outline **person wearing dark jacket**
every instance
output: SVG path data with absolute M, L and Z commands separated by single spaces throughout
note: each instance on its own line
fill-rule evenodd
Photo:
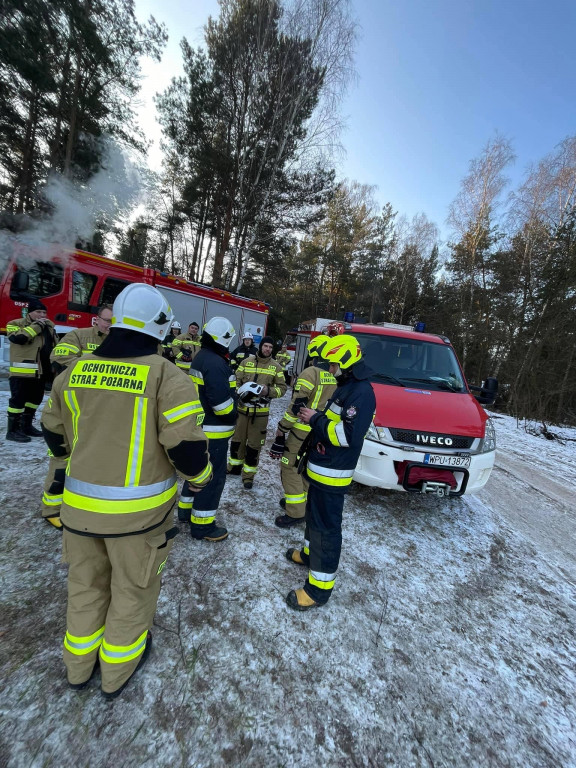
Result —
M 233 370 L 236 371 L 238 367 L 245 359 L 251 355 L 256 355 L 258 351 L 258 347 L 254 343 L 253 336 L 250 332 L 246 331 L 242 338 L 242 344 L 237 347 L 230 355 L 230 364 Z
M 303 588 L 290 591 L 286 598 L 288 606 L 295 610 L 304 611 L 327 603 L 333 590 L 340 557 L 342 540 L 342 518 L 344 495 L 350 485 L 363 444 L 375 412 L 375 396 L 369 379 L 372 372 L 363 362 L 359 343 L 352 335 L 338 335 L 323 348 L 323 357 L 331 363 L 336 363 L 340 369 L 336 373 L 337 388 L 323 413 L 307 408 L 300 408 L 299 417 L 302 422 L 311 426 L 311 449 L 308 455 L 306 471 L 309 484 L 307 500 L 305 539 L 302 550 L 288 549 L 286 556 L 289 561 L 309 568 L 308 577 Z
M 214 317 L 205 324 L 201 340 L 201 349 L 193 359 L 190 376 L 197 386 L 204 413 L 203 430 L 209 441 L 209 450 L 213 471 L 212 480 L 199 493 L 194 493 L 186 482 L 183 487 L 178 508 L 179 521 L 190 521 L 190 532 L 193 539 L 212 541 L 221 541 L 229 535 L 227 529 L 217 524 L 215 519 L 226 478 L 228 443 L 234 432 L 237 417 L 236 394 L 236 379 L 227 360 L 228 348 L 235 334 L 231 322 L 224 317 Z
M 9 375 L 10 397 L 8 407 L 8 423 L 6 439 L 15 442 L 30 442 L 31 437 L 42 437 L 42 432 L 34 427 L 33 422 L 37 409 L 42 401 L 46 382 L 51 381 L 50 364 L 50 355 L 57 342 L 57 337 L 54 325 L 47 317 L 47 308 L 36 298 L 32 298 L 28 304 L 28 313 L 26 317 L 7 322 L 7 336 L 10 342 L 10 360 Z

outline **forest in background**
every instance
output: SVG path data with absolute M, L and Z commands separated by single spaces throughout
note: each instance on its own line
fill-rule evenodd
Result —
M 88 249 L 265 300 L 272 306 L 270 331 L 279 336 L 302 320 L 316 316 L 341 318 L 346 310 L 365 322 L 426 323 L 428 332 L 446 334 L 456 347 L 469 381 L 476 383 L 494 374 L 501 382 L 501 406 L 513 414 L 576 424 L 575 310 L 576 306 L 576 136 L 566 138 L 526 172 L 519 186 L 511 190 L 506 174 L 515 157 L 512 142 L 496 134 L 474 157 L 447 214 L 451 240 L 442 244 L 437 226 L 422 213 L 410 219 L 394 209 L 394 190 L 381 190 L 391 201 L 382 207 L 376 201 L 376 190 L 358 180 L 338 179 L 336 172 L 341 99 L 352 77 L 356 31 L 348 0 L 220 0 L 220 14 L 206 23 L 203 47 L 194 48 L 181 40 L 184 73 L 155 99 L 163 135 L 164 166 L 159 177 L 145 171 L 146 203 L 137 218 L 98 216 L 91 238 L 80 243 Z M 56 177 L 85 188 L 101 169 L 111 139 L 145 164 L 146 140 L 135 119 L 133 103 L 140 87 L 140 57 L 160 59 L 168 34 L 154 19 L 140 23 L 131 0 L 5 0 L 0 19 L 0 230 L 17 234 L 54 213 L 46 188 Z

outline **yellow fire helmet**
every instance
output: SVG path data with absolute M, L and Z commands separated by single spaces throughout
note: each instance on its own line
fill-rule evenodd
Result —
M 343 371 L 361 360 L 362 356 L 360 345 L 356 338 L 350 335 L 344 334 L 330 338 L 323 349 L 322 358 L 332 363 L 337 363 Z
M 312 339 L 307 348 L 308 353 L 311 358 L 322 357 L 322 352 L 326 344 L 330 339 L 327 335 L 321 334 Z

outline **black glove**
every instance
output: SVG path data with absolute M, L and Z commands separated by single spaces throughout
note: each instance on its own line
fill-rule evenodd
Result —
M 286 438 L 285 434 L 280 434 L 282 435 L 277 435 L 269 453 L 270 457 L 274 459 L 281 459 L 285 450 L 285 442 Z
M 188 350 L 182 350 L 182 355 L 181 360 L 188 363 L 192 361 L 192 355 L 190 351 Z

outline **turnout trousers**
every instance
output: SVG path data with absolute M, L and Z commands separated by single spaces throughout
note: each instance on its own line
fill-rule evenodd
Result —
M 193 492 L 188 481 L 184 482 L 178 508 L 180 520 L 186 516 L 190 521 L 191 526 L 204 526 L 213 524 L 223 491 L 226 479 L 228 439 L 222 438 L 214 439 L 210 438 L 208 448 L 213 470 L 212 478 L 208 484 L 199 491 Z
M 45 383 L 45 378 L 37 378 L 32 376 L 28 378 L 11 376 L 9 379 L 10 395 L 8 406 L 8 413 L 17 414 L 28 414 L 34 416 L 43 399 Z
M 265 443 L 268 423 L 269 413 L 256 413 L 248 411 L 247 413 L 239 413 L 235 431 L 231 439 L 229 468 L 242 465 L 242 470 L 241 474 L 242 480 L 249 480 L 253 479 L 257 471 L 261 449 Z
M 281 480 L 284 492 L 286 505 L 285 510 L 287 516 L 297 519 L 305 518 L 308 483 L 304 472 L 299 474 L 297 455 L 306 433 L 302 437 L 290 431 L 286 440 L 284 453 L 281 460 Z
M 319 604 L 327 603 L 333 590 L 341 552 L 342 536 L 342 514 L 345 494 L 329 492 L 311 483 L 308 489 L 306 512 L 305 543 L 301 553 L 303 561 L 309 565 L 309 574 L 303 588 L 309 597 Z
M 172 539 L 176 532 L 170 514 L 163 524 L 149 533 L 113 538 L 100 538 L 77 535 L 65 529 L 63 533 L 63 561 L 69 564 L 68 585 L 67 628 L 64 643 L 64 661 L 70 683 L 77 684 L 89 679 L 99 655 L 103 691 L 112 692 L 121 687 L 132 675 L 145 648 L 147 633 L 152 624 L 161 585 L 161 575 L 172 545 Z

